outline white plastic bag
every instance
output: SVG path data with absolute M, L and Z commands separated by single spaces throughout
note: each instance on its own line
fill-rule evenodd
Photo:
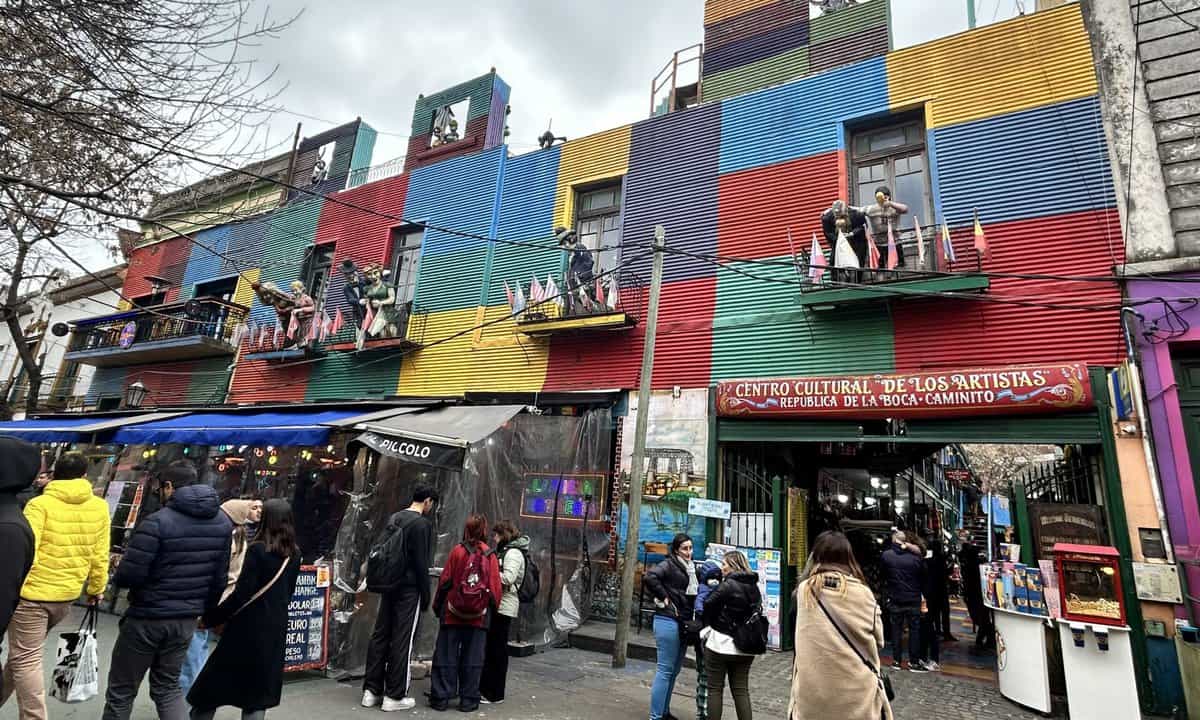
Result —
M 53 672 L 49 695 L 65 703 L 80 703 L 95 697 L 99 692 L 98 654 L 96 636 L 97 609 L 90 606 L 78 631 L 60 634 L 57 646 L 56 662 Z

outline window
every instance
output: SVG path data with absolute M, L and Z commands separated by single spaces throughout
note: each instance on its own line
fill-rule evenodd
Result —
M 304 262 L 303 281 L 310 294 L 318 306 L 322 305 L 328 286 L 330 274 L 333 263 L 334 248 L 333 244 L 311 247 Z
M 229 302 L 232 302 L 237 286 L 237 278 L 226 278 L 228 279 L 219 280 L 203 283 L 197 283 L 195 287 L 195 297 L 199 298 L 212 297 Z
M 149 308 L 161 305 L 165 302 L 166 293 L 164 291 L 160 292 L 155 292 L 134 298 L 129 299 L 134 308 Z
M 409 310 L 414 299 L 420 260 L 424 229 L 417 226 L 403 226 L 393 228 L 391 234 L 391 246 L 388 267 L 390 274 L 387 280 L 396 286 L 396 305 L 398 309 Z
M 621 239 L 621 206 L 622 188 L 620 182 L 612 185 L 579 192 L 577 202 L 577 226 L 576 230 L 580 243 L 593 252 L 595 259 L 595 274 L 599 275 L 616 268 L 619 253 L 618 249 Z
M 470 107 L 470 96 L 450 104 L 441 106 L 434 110 L 431 121 L 430 140 L 430 147 L 437 147 L 443 145 L 447 145 L 462 139 Z
M 909 212 L 900 219 L 900 230 L 913 230 L 913 217 L 917 216 L 927 229 L 935 224 L 930 214 L 931 192 L 927 179 L 924 131 L 921 121 L 910 121 L 905 123 L 858 132 L 853 136 L 852 149 L 854 205 L 865 206 L 874 203 L 875 189 L 883 184 L 892 190 L 892 199 L 909 207 Z

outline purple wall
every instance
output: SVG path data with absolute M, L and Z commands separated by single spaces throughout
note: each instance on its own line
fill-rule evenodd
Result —
M 1163 298 L 1175 308 L 1189 327 L 1186 333 L 1164 342 L 1150 342 L 1139 330 L 1136 340 L 1141 360 L 1152 436 L 1171 538 L 1177 558 L 1185 569 L 1190 595 L 1200 594 L 1200 512 L 1193 466 L 1187 447 L 1171 353 L 1173 348 L 1200 343 L 1200 306 L 1188 308 L 1189 303 L 1178 301 L 1194 295 L 1200 287 L 1192 283 L 1164 281 L 1131 281 L 1128 285 L 1129 299 L 1135 303 L 1156 298 Z M 1145 317 L 1142 328 L 1157 320 L 1160 330 L 1157 337 L 1162 337 L 1167 327 L 1166 308 L 1160 303 L 1138 304 L 1138 309 Z M 1200 617 L 1200 603 L 1192 601 L 1192 617 Z M 1200 280 L 1200 275 L 1174 277 Z M 1172 326 L 1181 327 L 1176 320 Z

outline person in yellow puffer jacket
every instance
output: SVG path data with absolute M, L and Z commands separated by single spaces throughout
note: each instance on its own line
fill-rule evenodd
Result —
M 86 592 L 92 605 L 97 603 L 107 584 L 110 543 L 110 521 L 107 502 L 93 494 L 90 481 L 86 479 L 87 460 L 81 453 L 64 453 L 55 463 L 52 481 L 46 486 L 42 495 L 29 501 L 24 512 L 34 534 L 34 563 L 21 589 L 20 600 L 8 629 L 9 657 L 4 667 L 1 706 L 16 692 L 20 720 L 47 720 L 42 662 L 44 642 L 51 629 L 67 616 L 74 601 L 78 599 L 86 581 Z

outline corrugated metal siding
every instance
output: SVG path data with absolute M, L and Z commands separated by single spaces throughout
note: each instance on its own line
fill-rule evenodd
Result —
M 543 284 L 550 273 L 560 274 L 565 258 L 553 238 L 555 199 L 560 157 L 560 146 L 507 159 L 497 226 L 497 239 L 527 242 L 536 241 L 544 243 L 545 249 L 534 248 L 496 243 L 492 251 L 488 286 L 485 290 L 485 305 L 507 304 L 503 283 L 528 282 L 535 273 Z
M 512 313 L 507 305 L 484 307 L 481 322 L 496 322 L 479 331 L 471 351 L 470 389 L 486 391 L 540 391 L 544 386 L 547 370 L 550 341 L 546 339 L 530 338 L 518 333 L 512 320 L 503 319 Z
M 374 148 L 377 138 L 377 133 L 373 128 L 364 122 L 360 122 L 355 141 L 353 154 L 350 167 L 350 172 L 371 167 Z
M 415 105 L 411 134 L 414 138 L 421 135 L 428 136 L 433 116 L 437 109 L 444 105 L 452 105 L 464 99 L 470 99 L 467 118 L 457 118 L 461 128 L 465 128 L 467 122 L 476 118 L 486 116 L 490 109 L 495 73 L 489 73 L 451 87 L 437 93 L 430 94 L 418 99 Z
M 706 102 L 719 100 L 778 85 L 809 74 L 809 47 L 800 47 L 783 53 L 719 73 L 705 76 L 702 85 L 703 98 Z
M 511 88 L 498 76 L 494 77 L 485 141 L 485 147 L 490 148 L 504 142 L 504 131 L 507 121 L 507 109 Z
M 969 222 L 976 207 L 984 223 L 1005 221 L 1086 210 L 1099 210 L 1116 204 L 1098 99 L 1086 98 L 934 130 L 942 211 L 952 226 Z
M 837 118 L 867 116 L 888 109 L 888 91 L 884 59 L 875 59 L 797 80 L 786 85 L 721 102 L 720 169 L 722 173 L 747 169 L 838 149 L 840 140 Z
M 707 386 L 711 363 L 712 316 L 715 300 L 715 279 L 710 277 L 663 283 L 652 385 L 656 388 L 685 387 Z M 549 368 L 546 375 L 545 390 L 579 390 L 609 388 L 634 388 L 638 386 L 642 351 L 645 336 L 644 325 L 640 323 L 635 329 L 620 333 L 585 335 L 572 338 L 555 338 L 551 347 Z
M 807 18 L 789 25 L 773 28 L 711 50 L 706 48 L 704 55 L 704 75 L 715 74 L 785 52 L 808 44 L 808 23 Z
M 285 290 L 291 281 L 297 279 L 303 268 L 303 260 L 306 247 L 312 244 L 324 200 L 319 198 L 291 203 L 269 216 L 261 260 L 261 282 L 274 282 L 281 289 Z M 256 301 L 251 316 L 256 323 L 274 324 L 275 314 L 273 309 Z
M 270 214 L 261 216 L 227 226 L 230 232 L 227 248 L 217 276 L 225 276 L 239 273 L 258 266 L 261 261 L 266 234 L 270 221 Z
M 98 403 L 101 398 L 122 396 L 125 387 L 126 367 L 97 367 L 94 372 L 85 397 L 88 405 L 93 406 Z
M 1121 337 L 1118 308 L 1122 298 L 1117 284 L 994 278 L 986 297 L 1024 300 L 1044 304 L 1064 303 L 1072 305 L 1112 306 L 1102 312 L 1028 307 L 977 300 L 937 299 L 907 301 L 894 308 L 896 370 L 901 372 L 962 367 L 1071 361 L 1083 361 L 1100 365 L 1114 365 L 1121 360 Z M 984 224 L 993 256 L 984 263 L 984 270 L 994 272 L 1097 276 L 1110 275 L 1112 264 L 1123 262 L 1117 214 L 1115 210 L 1076 213 L 1002 223 Z M 969 225 L 953 232 L 956 251 L 961 262 L 956 269 L 972 269 L 975 265 L 971 229 Z
M 367 353 L 355 355 L 340 353 L 331 355 L 321 362 L 313 364 L 305 394 L 305 402 L 392 396 L 395 391 L 401 368 L 403 354 L 398 353 Z
M 840 10 L 826 13 L 810 19 L 810 42 L 814 44 L 853 35 L 870 28 L 882 27 L 886 30 L 888 23 L 888 0 L 871 0 Z
M 196 362 L 167 363 L 127 367 L 126 380 L 129 384 L 139 380 L 146 388 L 145 407 L 160 407 L 184 405 L 188 402 L 188 391 L 193 378 Z
M 808 18 L 808 4 L 797 0 L 778 0 L 704 27 L 704 47 L 707 52 L 729 43 L 739 41 L 766 30 L 795 23 Z
M 707 26 L 737 15 L 751 11 L 764 5 L 770 4 L 773 0 L 707 0 L 705 4 L 704 23 Z M 803 0 L 794 0 L 798 3 Z
M 237 365 L 228 400 L 231 403 L 286 402 L 304 402 L 306 387 L 313 363 L 298 364 L 294 363 L 277 364 L 264 361 L 249 361 L 242 359 Z
M 872 57 L 884 55 L 888 51 L 889 39 L 887 26 L 878 26 L 864 29 L 844 37 L 810 45 L 810 65 L 813 73 L 860 61 Z
M 634 126 L 630 170 L 627 178 L 622 235 L 622 261 L 629 263 L 651 244 L 655 225 L 662 224 L 666 227 L 668 245 L 673 248 L 710 255 L 716 251 L 718 134 L 721 126 L 721 104 L 710 104 L 644 121 Z M 708 262 L 679 255 L 667 255 L 664 261 L 664 278 L 668 281 L 712 276 L 714 268 Z M 628 266 L 648 284 L 652 259 L 646 256 Z
M 239 275 L 233 299 L 233 302 L 248 307 L 252 307 L 256 297 L 252 284 L 257 283 L 261 275 L 261 270 L 258 268 L 253 268 Z
M 221 277 L 220 270 L 223 261 L 217 253 L 223 254 L 227 249 L 231 233 L 229 225 L 198 232 L 194 236 L 197 242 L 191 249 L 180 290 L 180 299 L 189 299 L 195 296 L 195 284 Z
M 472 308 L 429 313 L 425 334 L 428 342 L 443 341 L 438 344 L 406 356 L 400 372 L 397 393 L 410 396 L 463 394 L 471 381 L 472 371 L 471 355 L 472 334 L 468 333 L 452 339 L 448 338 L 477 324 L 482 315 L 481 309 Z
M 930 127 L 954 124 L 1053 103 L 1096 95 L 1097 87 L 1090 46 L 1078 3 L 1072 3 L 1062 8 L 1028 15 L 926 44 L 893 52 L 886 57 L 891 106 L 900 108 L 931 99 L 927 107 L 927 121 Z
M 229 386 L 230 371 L 228 370 L 229 359 L 219 357 L 195 361 L 193 365 L 193 374 L 190 378 L 185 400 L 189 404 L 208 405 L 221 403 L 225 402 Z
M 719 204 L 717 245 L 720 255 L 752 258 L 771 257 L 789 253 L 788 232 L 790 227 L 796 250 L 810 249 L 812 233 L 817 232 L 824 246 L 830 251 L 820 229 L 820 215 L 841 193 L 841 185 L 838 180 L 838 152 L 830 152 L 765 167 L 721 175 L 719 182 L 718 200 Z
M 888 372 L 894 369 L 892 322 L 886 307 L 876 304 L 829 313 L 806 312 L 795 305 L 799 290 L 795 270 L 789 265 L 765 265 L 749 263 L 732 263 L 730 269 L 719 270 L 717 278 L 717 301 L 713 334 L 712 382 L 734 378 L 791 375 L 837 374 L 857 372 Z M 772 259 L 787 262 L 790 258 L 787 254 Z M 737 271 L 755 276 L 751 278 Z
M 491 229 L 501 163 L 506 148 L 499 147 L 485 152 L 459 157 L 415 170 L 411 175 L 405 200 L 404 217 L 433 225 L 488 238 Z M 488 247 L 487 241 L 431 229 L 425 235 L 415 301 L 422 309 L 432 311 L 474 307 L 482 294 L 482 281 Z
M 399 218 L 404 207 L 408 183 L 408 175 L 401 175 L 357 187 L 335 196 L 339 202 L 326 202 L 322 209 L 315 236 L 315 242 L 320 245 L 334 243 L 333 264 L 325 298 L 320 299 L 326 312 L 333 317 L 340 308 L 351 320 L 337 337 L 331 338 L 329 342 L 346 342 L 353 338 L 353 324 L 343 292 L 345 280 L 339 268 L 343 260 L 351 259 L 361 268 L 371 262 L 386 263 L 390 247 L 390 228 L 401 224 Z
M 146 279 L 146 275 L 156 275 L 160 265 L 160 258 L 161 254 L 157 244 L 135 248 L 130 254 L 127 260 L 128 267 L 122 293 L 125 298 L 133 298 L 150 293 L 152 289 L 150 282 Z
M 619 177 L 625 174 L 629 165 L 631 134 L 631 126 L 622 127 L 569 141 L 561 146 L 555 201 L 554 226 L 572 226 L 574 220 L 575 186 L 593 181 Z
M 180 291 L 193 243 L 187 237 L 178 237 L 158 243 L 161 247 L 159 272 L 157 274 L 170 284 L 166 294 L 166 302 L 172 302 L 179 299 Z

